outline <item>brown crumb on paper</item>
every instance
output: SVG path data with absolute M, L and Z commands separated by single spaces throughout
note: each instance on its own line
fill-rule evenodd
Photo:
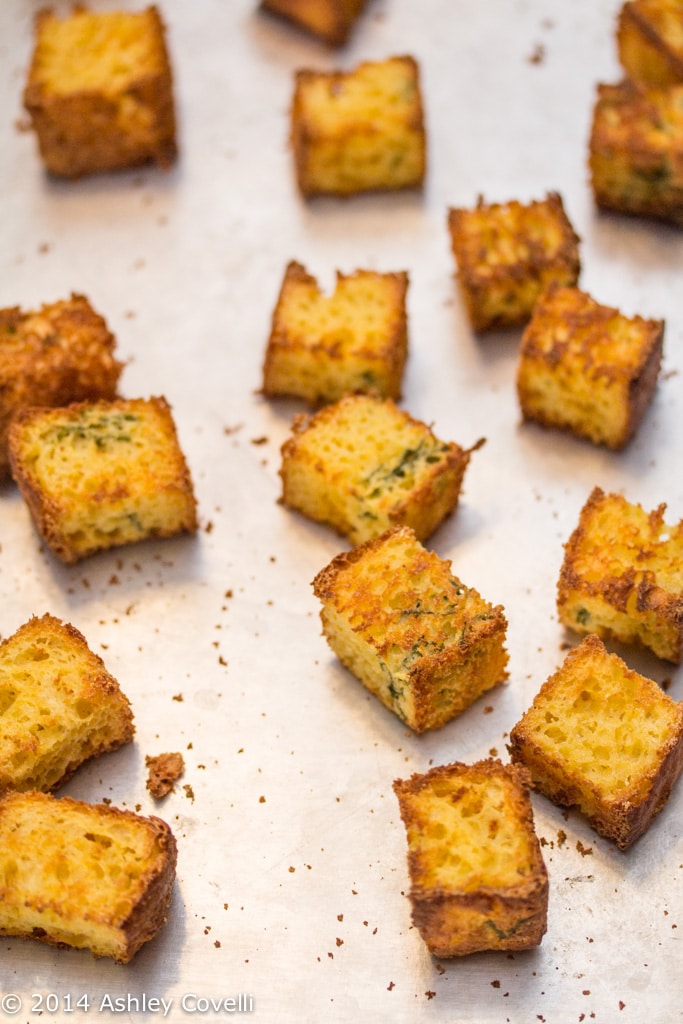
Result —
M 147 788 L 155 799 L 161 799 L 174 789 L 174 783 L 184 772 L 184 759 L 178 751 L 145 757 L 145 764 L 148 769 Z

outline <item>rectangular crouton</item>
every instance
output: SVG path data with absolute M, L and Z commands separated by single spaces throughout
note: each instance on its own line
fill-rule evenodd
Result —
M 522 950 L 538 946 L 547 928 L 548 875 L 534 827 L 527 771 L 490 758 L 471 765 L 456 763 L 434 768 L 424 774 L 414 774 L 409 780 L 396 780 L 393 786 L 407 834 L 412 919 L 431 953 L 438 957 L 455 957 L 488 950 Z
M 313 580 L 314 593 L 322 602 L 321 618 L 324 636 L 343 664 L 415 733 L 440 727 L 469 707 L 477 698 L 506 679 L 508 656 L 504 646 L 507 624 L 502 607 L 492 605 L 451 573 L 451 563 L 426 550 L 408 527 L 396 527 L 335 559 Z
M 263 393 L 270 397 L 281 395 L 300 397 L 312 404 L 336 401 L 347 393 L 375 392 L 383 397 L 399 398 L 407 351 L 406 297 L 408 278 L 407 273 L 381 273 L 359 270 L 351 275 L 337 273 L 334 293 L 328 296 L 321 293 L 317 281 L 298 263 L 293 261 L 288 264 L 274 313 L 263 372 Z
M 196 505 L 189 471 L 179 444 L 170 408 L 164 397 L 75 404 L 57 409 L 30 408 L 18 413 L 9 431 L 9 451 L 13 475 L 27 503 L 40 536 L 57 557 L 69 564 L 102 550 L 155 537 L 166 537 L 197 530 Z
M 517 392 L 524 419 L 569 431 L 596 444 L 603 444 L 612 449 L 622 449 L 634 435 L 653 396 L 661 364 L 664 329 L 664 321 L 625 316 L 616 309 L 597 303 L 592 297 L 576 288 L 552 286 L 538 299 L 522 338 L 517 373 Z
M 596 831 L 614 841 L 621 849 L 627 849 L 642 835 L 665 803 L 683 767 L 683 706 L 664 694 L 657 683 L 629 669 L 617 654 L 609 654 L 596 634 L 589 635 L 568 655 L 559 670 L 544 683 L 533 703 L 510 733 L 510 752 L 514 762 L 523 764 L 531 774 L 533 787 L 560 806 L 577 806 Z
M 426 424 L 411 417 L 391 400 L 369 395 L 352 395 L 326 406 L 310 417 L 301 415 L 294 418 L 291 437 L 283 444 L 280 474 L 282 482 L 281 503 L 315 521 L 327 524 L 356 544 L 378 536 L 393 525 L 409 525 L 421 541 L 427 538 L 457 506 L 463 479 L 472 452 L 482 441 L 467 451 L 454 442 L 441 442 Z
M 348 72 L 304 69 L 296 73 L 291 118 L 291 135 L 298 186 L 304 196 L 325 195 L 349 195 L 361 192 L 420 188 L 424 181 L 426 138 L 418 65 L 411 56 L 395 56 L 382 61 L 366 61 Z
M 283 17 L 297 27 L 318 38 L 327 44 L 336 47 L 345 44 L 354 25 L 365 5 L 366 0 L 261 0 L 261 9 Z
M 46 304 L 36 311 L 23 311 L 17 307 L 0 309 L 0 480 L 9 475 L 9 460 L 7 450 L 7 435 L 11 419 L 18 410 L 32 405 L 59 406 L 82 400 L 113 399 L 116 395 L 118 382 L 123 366 L 114 356 L 116 342 L 105 321 L 92 307 L 86 297 L 73 293 L 69 299 Z
M 96 957 L 108 956 L 120 963 L 128 963 L 143 944 L 154 938 L 167 919 L 174 884 L 177 853 L 175 839 L 168 825 L 156 816 L 146 817 L 105 804 L 92 805 L 76 800 L 36 792 L 12 793 L 0 800 L 0 935 L 34 939 L 57 946 L 90 949 Z
M 560 622 L 576 633 L 590 633 L 625 643 L 640 643 L 659 657 L 677 664 L 681 662 L 683 639 L 683 520 L 674 526 L 664 523 L 665 504 L 648 513 L 640 505 L 629 503 L 622 495 L 605 493 L 596 486 L 581 511 L 578 524 L 567 542 L 557 588 L 557 606 Z
M 175 161 L 177 150 L 172 75 L 161 16 L 155 5 L 138 12 L 113 11 L 92 12 L 82 6 L 77 6 L 62 18 L 48 8 L 39 11 L 35 20 L 35 44 L 24 94 L 24 105 L 30 116 L 45 167 L 52 174 L 68 178 L 129 168 L 152 162 L 166 169 Z
M 457 269 L 457 278 L 471 324 L 476 331 L 515 327 L 526 322 L 540 293 L 551 283 L 575 285 L 580 274 L 579 241 L 566 215 L 560 195 L 551 191 L 544 199 L 523 204 L 518 201 L 488 204 L 480 196 L 475 208 L 451 208 L 447 214 L 452 251 Z
M 628 0 L 620 9 L 617 27 L 617 47 L 620 62 L 630 80 L 656 86 L 666 86 L 683 81 L 683 0 Z
M 82 633 L 51 615 L 33 618 L 0 644 L 0 796 L 9 789 L 51 791 L 62 785 L 89 758 L 117 748 L 131 741 L 134 734 L 133 718 L 129 703 L 116 681 L 105 668 L 101 658 L 90 650 Z

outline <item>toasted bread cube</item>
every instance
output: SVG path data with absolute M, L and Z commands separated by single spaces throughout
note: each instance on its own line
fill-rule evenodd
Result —
M 514 762 L 523 764 L 531 774 L 533 787 L 560 806 L 577 806 L 597 832 L 614 841 L 624 851 L 649 828 L 654 816 L 662 809 L 683 768 L 683 706 L 666 695 L 655 682 L 631 670 L 617 655 L 608 653 L 598 635 L 590 634 L 568 655 L 560 669 L 544 683 L 532 704 L 510 733 L 510 753 Z
M 406 295 L 409 277 L 406 273 L 382 273 L 360 270 L 349 276 L 337 272 L 335 291 L 329 297 L 321 293 L 317 281 L 298 263 L 293 261 L 288 264 L 273 317 L 263 372 L 263 393 L 269 397 L 284 395 L 300 397 L 313 404 L 336 401 L 347 393 L 375 392 L 384 397 L 399 398 L 407 351 Z
M 538 946 L 547 928 L 548 877 L 534 825 L 527 770 L 489 758 L 471 765 L 455 762 L 393 783 L 407 835 L 412 920 L 431 953 L 438 957 L 455 957 L 488 950 L 522 950 Z
M 9 449 L 13 475 L 27 503 L 39 534 L 57 557 L 69 564 L 102 550 L 155 537 L 166 537 L 197 530 L 196 505 L 189 471 L 179 444 L 170 408 L 164 397 L 80 403 L 57 409 L 29 408 L 18 413 L 10 426 Z
M 167 919 L 174 884 L 177 853 L 176 841 L 168 825 L 156 816 L 146 817 L 105 804 L 93 805 L 66 797 L 58 798 L 34 791 L 8 793 L 0 802 L 0 934 L 37 940 L 57 946 L 90 949 L 96 957 L 110 956 L 119 963 L 128 963 L 143 944 L 154 938 Z
M 680 664 L 683 650 L 683 520 L 674 526 L 664 523 L 665 503 L 650 513 L 618 494 L 606 494 L 596 486 L 581 511 L 578 525 L 567 542 L 557 588 L 557 606 L 560 622 L 579 634 L 590 633 L 624 643 L 640 643 L 662 659 Z
M 457 269 L 457 278 L 472 327 L 477 331 L 514 327 L 526 322 L 540 293 L 551 283 L 575 285 L 580 274 L 579 241 L 566 214 L 559 194 L 550 192 L 545 199 L 524 204 L 517 201 L 487 204 L 480 195 L 475 209 L 451 208 L 447 214 L 452 251 Z
M 57 406 L 87 399 L 114 399 L 123 365 L 115 359 L 116 340 L 103 319 L 92 307 L 85 296 L 73 294 L 69 299 L 46 304 L 36 311 L 23 311 L 17 307 L 0 309 L 0 481 L 10 473 L 7 449 L 7 434 L 12 417 L 20 409 L 32 405 Z
M 378 536 L 393 525 L 409 525 L 421 541 L 426 539 L 457 506 L 464 474 L 472 452 L 482 441 L 467 451 L 454 442 L 443 442 L 436 437 L 428 426 L 397 407 L 392 400 L 369 395 L 352 395 L 326 406 L 311 416 L 299 415 L 293 420 L 292 433 L 281 448 L 282 503 L 315 521 L 327 524 L 356 544 Z
M 50 615 L 34 617 L 0 644 L 0 795 L 10 789 L 51 791 L 65 783 L 86 760 L 132 741 L 134 733 L 133 718 L 129 703 L 115 678 L 107 671 L 101 658 L 90 650 L 85 639 L 77 629 Z
M 397 56 L 381 61 L 361 63 L 349 72 L 335 71 L 327 72 L 304 69 L 296 72 L 292 116 L 291 135 L 299 190 L 306 197 L 322 194 L 348 195 L 362 192 L 420 188 L 424 180 L 426 137 L 418 65 L 411 56 Z
M 35 45 L 24 94 L 24 105 L 30 116 L 44 165 L 51 174 L 68 178 L 129 168 L 152 162 L 165 169 L 174 162 L 177 153 L 172 74 L 165 39 L 165 30 L 158 9 L 153 5 L 140 12 L 93 12 L 78 6 L 62 19 L 50 9 L 39 10 L 35 22 Z
M 620 62 L 629 79 L 656 86 L 664 86 L 683 81 L 683 0 L 627 0 L 620 9 L 617 27 L 617 47 Z
M 664 88 L 643 87 L 629 80 L 615 85 L 599 84 L 594 108 L 589 147 L 589 164 L 592 188 L 596 204 L 600 207 L 629 215 L 646 217 L 683 226 L 683 122 L 680 112 L 683 107 L 683 85 Z
M 664 322 L 637 317 L 628 318 L 616 309 L 598 304 L 592 297 L 576 288 L 551 285 L 539 298 L 522 338 L 517 373 L 517 391 L 523 419 L 569 431 L 596 444 L 602 444 L 612 449 L 622 449 L 636 432 L 654 393 L 662 358 Z
M 468 587 L 451 573 L 451 563 L 424 549 L 409 527 L 394 527 L 380 536 L 336 557 L 313 581 L 314 594 L 322 601 L 321 619 L 324 636 L 341 661 L 381 702 L 417 733 L 438 728 L 468 708 L 479 696 L 507 679 L 506 620 L 503 609 L 486 602 L 474 588 Z
M 261 0 L 261 9 L 281 16 L 297 27 L 316 37 L 331 46 L 341 46 L 346 42 L 355 23 L 364 8 L 366 0 Z

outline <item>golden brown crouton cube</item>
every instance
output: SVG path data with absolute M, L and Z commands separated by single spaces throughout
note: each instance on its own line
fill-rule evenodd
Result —
M 530 770 L 533 787 L 560 806 L 577 806 L 594 829 L 625 850 L 648 829 L 654 816 L 661 810 L 683 768 L 683 705 L 669 698 L 655 682 L 629 669 L 619 656 L 607 652 L 601 640 L 592 633 L 571 651 L 558 671 L 545 682 L 530 707 L 510 733 L 510 756 Z
M 304 196 L 323 194 L 348 195 L 361 192 L 422 187 L 425 171 L 425 128 L 418 65 L 411 56 L 397 56 L 381 61 L 368 61 L 347 72 L 338 71 L 326 72 L 306 69 L 296 72 L 291 134 L 299 189 Z
M 599 207 L 630 215 L 651 218 L 683 226 L 683 119 L 680 112 L 683 107 L 683 85 L 664 88 L 646 88 L 630 81 L 613 85 L 599 84 L 593 115 L 589 147 L 589 167 L 594 198 Z
M 263 373 L 263 393 L 268 396 L 287 395 L 300 397 L 313 404 L 335 401 L 347 393 L 374 392 L 384 397 L 399 398 L 407 351 L 406 295 L 409 277 L 406 273 L 382 273 L 360 270 L 349 276 L 337 272 L 335 291 L 329 297 L 320 291 L 317 281 L 299 263 L 289 262 L 273 316 Z
M 53 174 L 71 179 L 93 173 L 114 171 L 152 162 L 166 169 L 175 161 L 177 151 L 172 76 L 165 38 L 165 30 L 158 9 L 153 5 L 140 12 L 93 12 L 79 6 L 62 18 L 50 9 L 40 10 L 35 19 L 35 45 L 24 95 L 24 104 L 30 116 L 45 167 Z
M 457 278 L 471 324 L 477 332 L 517 326 L 528 320 L 539 294 L 552 282 L 565 285 L 575 285 L 580 274 L 579 241 L 566 215 L 560 195 L 552 192 L 543 200 L 523 204 L 515 200 L 505 203 L 486 204 L 481 196 L 473 209 L 453 208 L 448 211 L 448 223 L 452 250 L 457 268 Z
M 683 0 L 628 0 L 622 7 L 619 13 L 617 28 L 617 46 L 620 63 L 630 79 L 657 86 L 664 86 L 683 81 Z
M 331 46 L 341 46 L 347 41 L 349 34 L 365 5 L 366 0 L 260 0 L 262 9 L 281 16 L 297 27 L 320 39 Z
M 352 395 L 325 407 L 310 417 L 301 415 L 294 418 L 291 437 L 283 444 L 280 474 L 282 482 L 282 503 L 315 521 L 327 524 L 356 544 L 378 536 L 393 525 L 409 525 L 421 541 L 427 538 L 456 507 L 464 475 L 471 453 L 482 441 L 467 451 L 454 442 L 439 441 L 428 426 L 397 407 L 392 400 L 369 395 Z
M 517 392 L 524 419 L 569 431 L 596 444 L 603 444 L 612 449 L 621 449 L 633 437 L 652 398 L 661 364 L 664 324 L 662 320 L 646 320 L 639 316 L 628 318 L 616 309 L 598 304 L 592 297 L 576 288 L 552 286 L 539 297 L 522 338 L 517 373 Z
M 62 785 L 89 758 L 117 748 L 133 740 L 134 730 L 131 708 L 117 681 L 105 668 L 101 658 L 90 650 L 82 633 L 49 614 L 39 618 L 33 618 L 0 644 L 0 794 L 10 789 L 51 791 Z
M 57 798 L 36 791 L 8 793 L 0 802 L 0 934 L 33 939 L 56 946 L 90 949 L 96 957 L 108 956 L 120 963 L 128 963 L 144 943 L 154 938 L 166 921 L 173 891 L 177 856 L 176 842 L 170 827 L 156 816 L 143 816 L 102 803 L 93 805 L 66 797 Z
M 100 550 L 156 537 L 166 537 L 197 530 L 196 505 L 189 471 L 179 444 L 170 408 L 163 397 L 76 404 L 56 409 L 30 408 L 18 413 L 10 426 L 9 449 L 13 475 L 29 507 L 37 529 L 48 547 L 65 563 L 73 563 Z
M 579 523 L 567 542 L 557 590 L 557 605 L 560 622 L 577 633 L 595 633 L 603 638 L 629 643 L 640 643 L 661 658 L 677 664 L 681 662 L 683 639 L 683 521 L 673 526 L 664 522 L 665 504 L 649 512 L 618 494 L 606 494 L 596 486 L 581 511 Z
M 393 783 L 407 835 L 412 919 L 431 953 L 438 957 L 454 957 L 487 950 L 522 950 L 538 946 L 547 928 L 548 878 L 534 824 L 527 771 L 490 758 L 471 765 L 455 762 Z
M 508 656 L 504 646 L 507 624 L 502 607 L 492 605 L 451 573 L 451 563 L 424 549 L 409 527 L 396 527 L 335 559 L 313 580 L 314 593 L 322 601 L 321 619 L 325 638 L 342 663 L 397 716 L 417 733 L 440 727 L 469 707 L 477 698 L 506 679 Z
M 7 450 L 7 434 L 12 417 L 20 409 L 32 405 L 57 406 L 87 399 L 111 399 L 115 397 L 122 365 L 114 356 L 116 341 L 102 317 L 94 311 L 86 297 L 74 294 L 69 299 L 46 304 L 36 311 L 23 311 L 17 307 L 0 309 L 0 480 L 9 475 L 9 462 Z

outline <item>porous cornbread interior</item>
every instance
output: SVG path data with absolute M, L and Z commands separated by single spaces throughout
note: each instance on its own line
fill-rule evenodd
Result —
M 196 507 L 189 471 L 179 444 L 170 408 L 163 397 L 147 399 L 123 399 L 113 402 L 79 403 L 55 410 L 29 409 L 17 415 L 10 428 L 9 447 L 13 474 L 25 498 L 41 535 L 53 552 L 65 562 L 74 562 L 96 551 L 153 537 L 164 537 L 197 530 Z
M 359 270 L 349 276 L 337 272 L 335 290 L 328 296 L 321 291 L 316 280 L 297 262 L 289 262 L 275 311 L 265 360 L 263 392 L 267 395 L 291 395 L 301 397 L 312 403 L 336 401 L 346 393 L 376 391 L 379 395 L 399 399 L 407 351 L 406 294 L 409 276 L 405 273 L 381 273 Z
M 351 194 L 356 192 L 421 187 L 424 178 L 426 161 L 426 137 L 418 65 L 411 56 L 397 56 L 380 61 L 366 61 L 347 72 L 338 71 L 326 72 L 303 69 L 296 72 L 291 134 L 299 189 L 304 195 L 327 194 Z
M 344 44 L 355 21 L 365 5 L 365 0 L 261 0 L 262 9 L 278 14 L 332 46 L 340 46 Z
M 483 693 L 505 680 L 508 656 L 504 646 L 507 624 L 502 607 L 493 606 L 451 574 L 451 563 L 426 550 L 408 527 L 396 527 L 374 540 L 336 557 L 313 581 L 314 594 L 322 601 L 321 618 L 324 636 L 341 661 L 373 693 L 416 732 L 439 727 L 467 708 Z
M 526 770 L 491 759 L 469 765 L 458 763 L 438 767 L 404 780 L 396 780 L 393 786 L 407 834 L 412 920 L 432 953 L 441 957 L 460 956 L 479 951 L 525 949 L 539 944 L 547 926 L 548 876 L 534 828 Z
M 122 367 L 114 354 L 116 342 L 105 321 L 92 307 L 85 296 L 73 294 L 68 299 L 46 304 L 36 311 L 22 311 L 18 306 L 0 310 L 0 479 L 8 475 L 7 433 L 11 419 L 18 409 L 31 405 L 56 406 L 86 399 L 114 399 Z
M 577 805 L 596 830 L 626 849 L 648 828 L 655 814 L 662 808 L 683 767 L 683 706 L 666 695 L 655 682 L 631 670 L 616 654 L 609 654 L 598 636 L 590 634 L 568 655 L 560 669 L 546 681 L 533 703 L 510 733 L 510 757 L 529 768 L 535 788 L 560 805 Z
M 368 395 L 352 395 L 325 407 L 311 417 L 299 416 L 293 421 L 292 436 L 282 445 L 282 503 L 314 520 L 328 524 L 356 544 L 377 536 L 393 525 L 410 525 L 420 540 L 425 539 L 457 505 L 462 481 L 472 450 L 465 450 L 455 443 L 440 441 L 426 424 L 414 419 L 391 400 Z
M 559 194 L 551 191 L 544 199 L 524 203 L 514 200 L 503 203 L 488 203 L 480 196 L 474 208 L 451 208 L 448 212 L 448 225 L 458 281 L 472 327 L 480 331 L 519 325 L 527 320 L 540 293 L 552 282 L 565 285 L 576 285 L 580 271 L 579 240 L 566 214 Z
M 50 172 L 68 177 L 131 166 L 151 160 L 167 167 L 176 157 L 175 118 L 171 72 L 163 25 L 158 9 L 154 5 L 138 12 L 116 11 L 91 11 L 79 5 L 63 18 L 47 8 L 37 13 L 35 25 L 35 46 L 24 96 L 25 106 L 32 118 L 44 162 Z
M 101 658 L 91 651 L 81 633 L 73 627 L 50 615 L 33 618 L 0 644 L 0 794 L 9 789 L 49 791 L 64 783 L 85 760 L 131 741 L 134 733 L 133 718 L 129 703 L 115 679 L 107 672 Z
M 596 486 L 581 510 L 578 524 L 567 542 L 557 588 L 557 606 L 559 618 L 564 625 L 578 633 L 592 633 L 626 643 L 639 642 L 662 658 L 677 664 L 681 661 L 683 642 L 683 521 L 668 526 L 663 519 L 667 506 L 663 504 L 649 512 L 617 493 L 608 494 Z
M 647 87 L 627 80 L 617 84 L 599 84 L 594 108 L 589 147 L 589 167 L 594 198 L 598 206 L 636 216 L 645 216 L 683 226 L 683 84 L 663 88 Z
M 0 934 L 31 938 L 51 944 L 90 949 L 96 956 L 107 956 L 126 964 L 143 944 L 154 937 L 166 919 L 175 876 L 176 842 L 168 825 L 157 817 L 145 817 L 104 804 L 91 805 L 65 797 L 57 799 L 44 793 L 8 793 L 0 802 Z
M 661 363 L 664 328 L 664 321 L 625 316 L 616 309 L 602 305 L 577 288 L 551 285 L 538 299 L 522 338 L 517 374 L 518 397 L 524 418 L 570 431 L 593 442 L 615 449 L 622 448 L 633 436 L 653 395 Z
M 664 86 L 683 81 L 683 0 L 628 0 L 620 9 L 617 27 L 617 44 L 619 60 L 630 79 L 656 86 Z

